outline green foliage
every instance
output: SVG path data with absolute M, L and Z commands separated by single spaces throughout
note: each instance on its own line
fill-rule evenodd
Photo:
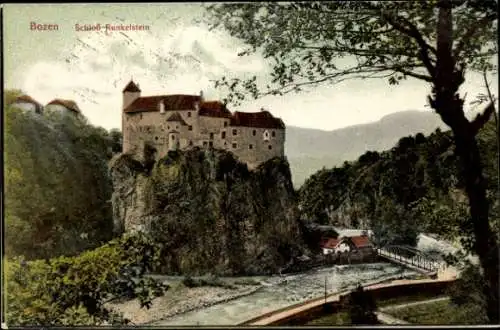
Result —
M 393 149 L 379 154 L 369 152 L 361 156 L 357 161 L 338 168 L 320 170 L 309 178 L 299 191 L 299 201 L 305 218 L 322 224 L 342 225 L 342 220 L 347 216 L 372 219 L 371 226 L 374 230 L 379 244 L 392 243 L 416 244 L 416 233 L 421 232 L 435 233 L 453 241 L 460 237 L 462 245 L 469 251 L 473 251 L 473 237 L 469 219 L 468 202 L 463 190 L 463 183 L 459 178 L 456 157 L 453 152 L 453 146 L 450 132 L 437 131 L 427 137 L 421 136 L 402 138 Z M 495 225 L 494 214 L 499 210 L 499 204 L 494 198 L 497 187 L 496 139 L 494 121 L 489 121 L 478 135 L 479 146 L 483 155 L 489 195 L 492 204 L 491 224 Z
M 77 117 L 50 112 L 40 115 L 7 106 L 5 110 L 5 229 L 5 251 L 8 256 L 23 255 L 29 259 L 75 254 L 85 249 L 95 247 L 113 237 L 110 200 L 112 189 L 108 171 L 107 163 L 112 155 L 111 148 L 117 149 L 116 140 L 120 132 L 114 132 L 114 138 L 109 138 L 107 130 L 89 125 L 84 117 Z
M 448 292 L 452 303 L 460 312 L 457 317 L 459 320 L 466 324 L 484 324 L 488 322 L 488 318 L 486 314 L 486 300 L 484 294 L 484 289 L 485 283 L 478 267 L 471 264 L 468 264 L 462 271 L 459 278 L 457 280 L 450 288 Z
M 74 257 L 60 257 L 52 259 L 27 261 L 21 256 L 5 260 L 6 296 L 7 307 L 6 314 L 6 322 L 11 326 L 100 325 L 105 324 L 128 323 L 122 317 L 104 307 L 106 301 L 122 297 L 138 298 L 142 307 L 149 307 L 153 298 L 163 294 L 167 287 L 143 275 L 151 270 L 158 260 L 158 247 L 145 235 L 135 234 L 116 239 L 94 250 L 88 251 Z
M 270 81 L 267 85 L 255 76 L 245 78 L 235 77 L 224 77 L 215 83 L 215 88 L 224 88 L 229 92 L 227 101 L 237 104 L 249 95 L 255 98 L 270 94 L 279 95 L 290 92 L 297 92 L 320 84 L 337 83 L 347 79 L 387 79 L 388 83 L 394 85 L 410 77 L 428 81 L 432 81 L 431 66 L 435 66 L 437 55 L 436 49 L 437 1 L 404 2 L 386 1 L 381 2 L 361 1 L 306 2 L 296 3 L 229 3 L 209 5 L 207 15 L 208 24 L 214 29 L 222 28 L 247 46 L 237 55 L 242 56 L 261 54 L 272 63 Z M 490 60 L 497 52 L 496 1 L 487 1 L 479 8 L 476 1 L 463 1 L 461 5 L 453 7 L 454 31 L 457 41 L 454 47 L 456 65 L 482 71 L 495 69 Z M 346 59 L 347 55 L 355 55 L 354 59 Z
M 375 312 L 377 309 L 375 301 L 369 292 L 365 291 L 360 284 L 356 289 L 350 293 L 346 303 L 345 309 L 347 310 L 350 320 L 350 324 L 355 325 L 371 325 L 379 323 Z

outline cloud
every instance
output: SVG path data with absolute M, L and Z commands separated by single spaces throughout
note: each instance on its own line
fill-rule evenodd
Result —
M 201 89 L 209 99 L 219 97 L 210 80 L 229 73 L 237 73 L 253 71 L 264 66 L 263 61 L 257 58 L 250 62 L 235 55 L 233 50 L 222 42 L 220 35 L 210 33 L 199 27 L 176 27 L 167 35 L 147 31 L 120 33 L 91 32 L 78 35 L 72 46 L 61 52 L 61 61 L 39 61 L 28 69 L 25 74 L 23 89 L 44 103 L 54 98 L 74 99 L 92 123 L 108 128 L 120 127 L 121 121 L 121 91 L 128 81 L 132 78 L 139 83 L 144 95 L 179 93 L 187 93 L 198 94 Z

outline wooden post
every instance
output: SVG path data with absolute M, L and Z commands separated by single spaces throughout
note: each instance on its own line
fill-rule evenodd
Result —
M 327 277 L 325 274 L 325 282 L 324 286 L 325 284 L 324 288 L 325 292 L 324 290 L 325 298 L 325 305 L 327 301 Z

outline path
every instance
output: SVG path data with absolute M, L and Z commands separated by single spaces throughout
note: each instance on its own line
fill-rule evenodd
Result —
M 321 297 L 299 305 L 291 306 L 288 308 L 269 313 L 243 323 L 243 325 L 271 325 L 275 322 L 285 319 L 291 316 L 310 309 L 314 307 L 322 305 L 326 302 L 324 297 Z M 372 288 L 374 289 L 389 286 L 402 284 L 419 283 L 426 283 L 444 280 L 446 279 L 431 280 L 425 279 L 420 280 L 397 280 L 387 283 L 376 284 L 364 286 L 365 289 Z M 345 292 L 328 295 L 326 301 L 329 302 L 339 301 L 340 295 L 345 293 Z
M 399 324 L 402 325 L 406 325 L 410 324 L 410 323 L 400 319 L 398 319 L 388 314 L 384 313 L 380 311 L 375 312 L 375 313 L 379 322 L 384 323 L 382 324 L 395 325 Z
M 400 304 L 396 305 L 391 305 L 379 308 L 380 311 L 387 311 L 391 310 L 404 308 L 406 307 L 424 304 L 432 303 L 440 301 L 448 300 L 451 298 L 447 297 L 441 297 L 439 298 L 435 298 L 427 300 L 413 302 Z

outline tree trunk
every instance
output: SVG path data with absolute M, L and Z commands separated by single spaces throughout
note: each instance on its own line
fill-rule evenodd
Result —
M 429 98 L 431 106 L 436 110 L 443 120 L 453 131 L 456 147 L 455 152 L 461 164 L 461 174 L 465 182 L 465 188 L 469 201 L 471 226 L 473 230 L 474 249 L 479 258 L 485 282 L 484 292 L 487 303 L 487 313 L 490 323 L 499 324 L 499 259 L 497 242 L 489 223 L 489 203 L 486 196 L 486 184 L 482 172 L 483 171 L 476 136 L 478 130 L 466 119 L 463 108 L 464 100 L 460 98 L 458 91 L 464 80 L 463 68 L 457 67 L 452 53 L 453 37 L 452 0 L 439 0 L 438 5 L 439 9 L 437 29 L 437 57 L 433 88 L 433 98 Z
M 486 283 L 484 290 L 485 296 L 487 300 L 487 314 L 491 323 L 499 324 L 499 253 L 498 246 L 495 235 L 491 229 L 489 222 L 489 204 L 486 194 L 486 184 L 482 172 L 482 166 L 478 146 L 475 137 L 471 134 L 459 134 L 455 133 L 456 153 L 459 158 L 463 168 L 463 176 L 465 180 L 465 188 L 469 201 L 470 213 L 475 239 L 475 251 L 479 257 Z

